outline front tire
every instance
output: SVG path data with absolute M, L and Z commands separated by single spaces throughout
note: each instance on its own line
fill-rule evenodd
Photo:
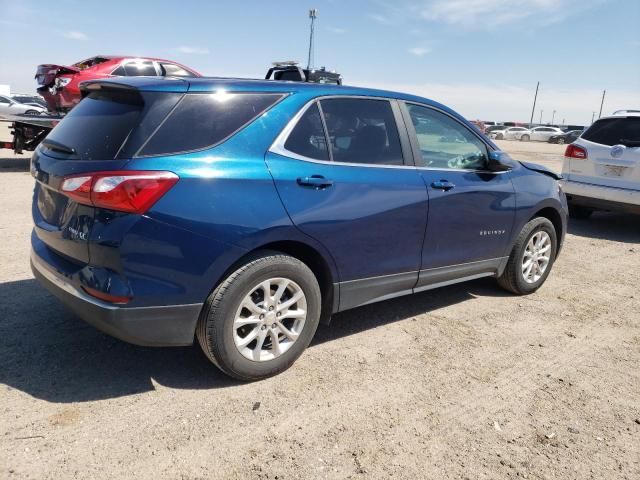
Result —
M 238 379 L 248 381 L 263 379 L 279 373 L 290 367 L 310 343 L 318 326 L 321 310 L 321 294 L 317 280 L 313 273 L 304 263 L 293 257 L 275 251 L 261 251 L 249 258 L 246 263 L 229 275 L 209 296 L 202 311 L 196 331 L 196 336 L 206 356 L 225 373 Z
M 498 279 L 498 283 L 502 288 L 518 295 L 525 295 L 535 292 L 544 283 L 550 272 L 556 256 L 557 248 L 557 234 L 551 221 L 543 217 L 536 217 L 525 225 L 517 239 L 508 260 L 507 266 L 502 274 Z
M 520 141 L 526 142 L 530 140 L 530 139 L 529 135 L 525 135 L 527 134 L 523 135 L 522 135 L 520 139 L 522 140 Z
M 556 142 L 557 144 L 561 144 L 559 145 L 565 144 L 565 139 L 561 137 L 556 140 Z

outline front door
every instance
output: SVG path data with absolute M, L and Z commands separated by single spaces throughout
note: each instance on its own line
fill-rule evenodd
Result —
M 407 103 L 405 107 L 414 148 L 414 157 L 428 192 L 429 200 L 428 222 L 423 250 L 419 287 L 433 283 L 444 282 L 455 277 L 478 276 L 494 273 L 508 252 L 508 241 L 513 225 L 515 210 L 515 194 L 509 172 L 491 172 L 486 169 L 489 146 L 465 125 L 447 113 L 422 105 Z
M 312 103 L 300 117 L 289 134 L 286 128 L 267 155 L 267 162 L 280 196 L 292 220 L 299 229 L 325 246 L 334 258 L 340 275 L 340 310 L 382 298 L 400 291 L 409 291 L 415 286 L 420 266 L 427 213 L 427 194 L 421 177 L 413 166 L 406 165 L 404 159 L 410 149 L 406 137 L 402 142 L 396 123 L 399 113 L 398 105 L 389 100 L 342 97 L 326 99 Z

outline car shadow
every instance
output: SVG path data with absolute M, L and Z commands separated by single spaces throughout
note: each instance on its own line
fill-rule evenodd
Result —
M 198 346 L 178 348 L 150 348 L 131 345 L 103 334 L 74 316 L 32 279 L 0 283 L 0 345 L 2 356 L 0 383 L 40 399 L 58 403 L 82 402 L 126 396 L 154 390 L 156 383 L 164 387 L 183 389 L 215 389 L 240 385 L 210 364 Z M 439 289 L 437 294 L 425 292 L 363 307 L 336 315 L 330 326 L 321 325 L 312 344 L 313 346 L 405 319 L 482 295 L 504 295 L 490 278 Z
M 590 218 L 583 220 L 570 219 L 568 230 L 569 234 L 597 239 L 614 240 L 612 241 L 640 244 L 640 221 L 638 216 L 629 214 L 602 212 L 594 212 Z

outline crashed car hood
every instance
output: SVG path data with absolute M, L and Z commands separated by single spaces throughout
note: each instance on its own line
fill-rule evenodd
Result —
M 529 162 L 523 161 L 519 161 L 524 167 L 530 170 L 547 175 L 556 180 L 561 180 L 562 176 L 550 170 L 545 166 Z

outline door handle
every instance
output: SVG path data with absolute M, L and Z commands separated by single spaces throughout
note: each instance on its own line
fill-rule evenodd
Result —
M 301 186 L 312 187 L 317 189 L 321 189 L 329 187 L 333 185 L 333 180 L 328 179 L 323 176 L 319 175 L 312 175 L 310 176 L 297 178 L 297 184 Z
M 432 182 L 431 185 L 432 188 L 447 191 L 452 189 L 456 186 L 454 184 L 444 179 L 440 179 L 442 180 Z

